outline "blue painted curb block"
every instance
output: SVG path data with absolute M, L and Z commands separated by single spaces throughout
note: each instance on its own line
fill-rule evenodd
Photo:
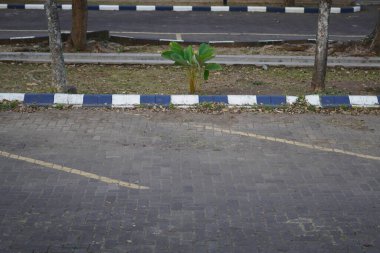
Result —
M 267 12 L 276 13 L 285 13 L 285 7 L 269 7 L 271 6 L 267 7 Z
M 177 11 L 181 12 L 185 11 L 212 12 L 257 12 L 280 13 L 318 13 L 318 7 L 283 7 L 261 6 L 172 6 L 138 5 L 88 5 L 88 10 L 113 11 Z M 45 9 L 43 4 L 4 4 L 0 4 L 0 9 L 22 9 L 31 10 L 36 9 L 41 10 Z M 359 4 L 358 6 L 348 7 L 331 7 L 331 13 L 352 13 L 361 11 L 361 7 Z M 72 10 L 72 4 L 58 4 L 57 7 L 63 10 Z
M 140 98 L 140 104 L 155 104 L 155 96 L 153 95 L 141 95 Z
M 257 96 L 257 103 L 260 105 L 273 106 L 277 106 L 286 105 L 287 103 L 286 96 Z
M 199 96 L 199 103 L 223 103 L 228 104 L 228 97 L 226 96 Z
M 230 12 L 248 12 L 248 7 L 246 6 L 230 6 L 229 9 Z
M 320 11 L 316 8 L 313 8 L 307 7 L 304 9 L 304 13 L 308 13 L 313 14 L 314 12 L 314 14 L 319 12 Z
M 90 5 L 86 8 L 89 10 L 99 10 L 99 6 Z
M 91 94 L 87 95 L 86 93 L 83 98 L 83 106 L 87 106 L 104 107 L 111 107 L 112 105 L 112 95 L 95 95 Z
M 33 105 L 47 106 L 45 105 L 53 105 L 54 103 L 54 94 L 33 94 L 29 93 L 31 94 L 25 94 L 24 101 L 22 101 L 26 104 Z
M 23 4 L 8 4 L 8 9 L 25 9 L 25 5 Z
M 156 11 L 173 11 L 173 6 L 156 6 Z
M 192 11 L 205 11 L 209 12 L 211 11 L 211 7 L 209 6 L 193 6 L 192 9 Z
M 171 99 L 170 95 L 141 95 L 140 98 L 140 104 L 153 105 L 162 105 L 166 106 L 170 105 L 171 101 Z
M 11 101 L 19 101 L 29 105 L 39 105 L 44 106 L 58 104 L 70 105 L 88 107 L 113 107 L 118 108 L 129 107 L 133 107 L 141 105 L 151 105 L 168 106 L 172 104 L 175 106 L 195 106 L 202 103 L 218 103 L 225 104 L 229 106 L 269 106 L 276 107 L 290 105 L 297 102 L 298 97 L 294 96 L 240 95 L 146 95 L 118 94 L 63 94 L 59 93 L 53 94 L 11 93 L 0 93 L 0 101 L 4 100 Z M 379 107 L 380 101 L 380 95 L 376 96 L 360 96 L 356 95 L 342 96 L 330 96 L 308 95 L 304 97 L 308 104 L 318 107 L 339 107 L 343 106 L 352 107 Z
M 170 105 L 171 101 L 171 96 L 167 95 L 156 95 L 155 98 L 155 103 L 159 105 L 166 105 L 166 106 Z
M 349 96 L 321 96 L 321 103 L 322 107 L 332 107 L 347 106 L 351 106 Z
M 119 10 L 124 11 L 136 11 L 136 6 L 119 6 Z

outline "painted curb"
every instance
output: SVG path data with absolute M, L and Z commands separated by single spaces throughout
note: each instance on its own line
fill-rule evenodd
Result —
M 144 5 L 89 5 L 87 10 L 114 11 L 164 11 L 187 12 L 191 11 L 196 12 L 244 12 L 277 13 L 318 13 L 319 9 L 316 7 L 283 7 L 261 6 L 166 6 Z M 44 10 L 44 4 L 0 4 L 0 9 L 14 9 L 37 10 Z M 361 5 L 350 7 L 332 7 L 330 12 L 335 14 L 344 13 L 352 13 L 361 11 Z M 63 10 L 72 10 L 72 4 L 59 4 L 58 7 Z
M 88 107 L 102 107 L 125 108 L 131 108 L 143 105 L 152 105 L 167 106 L 171 105 L 178 106 L 195 106 L 202 103 L 222 103 L 231 106 L 270 106 L 274 107 L 279 106 L 290 105 L 296 102 L 298 98 L 297 96 L 267 95 L 144 95 L 122 94 L 66 94 L 58 93 L 54 94 L 30 93 L 0 93 L 0 101 L 6 100 L 9 101 L 18 101 L 28 105 L 48 106 L 60 104 L 65 105 L 70 105 Z M 379 107 L 380 101 L 380 96 L 367 96 L 351 95 L 347 96 L 311 95 L 306 95 L 305 99 L 309 104 L 317 107 L 321 107 L 325 108 L 346 106 L 347 107 Z

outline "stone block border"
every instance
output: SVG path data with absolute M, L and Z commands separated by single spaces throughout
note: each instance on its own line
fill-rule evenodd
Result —
M 290 105 L 296 102 L 298 98 L 297 96 L 265 95 L 143 95 L 121 94 L 64 94 L 58 93 L 54 94 L 16 93 L 0 93 L 0 101 L 6 100 L 9 101 L 18 101 L 28 105 L 48 106 L 57 105 L 70 105 L 88 107 L 103 107 L 126 108 L 131 108 L 139 106 L 150 105 L 167 106 L 172 105 L 182 107 L 195 106 L 202 103 L 221 103 L 230 106 L 270 106 L 274 107 Z M 308 104 L 318 107 L 339 107 L 343 106 L 350 107 L 379 107 L 380 101 L 380 96 L 366 96 L 352 95 L 346 96 L 316 95 L 308 95 L 304 97 Z
M 87 10 L 114 11 L 164 11 L 187 12 L 191 11 L 204 12 L 256 12 L 281 13 L 318 13 L 318 8 L 314 7 L 282 7 L 260 6 L 166 6 L 144 5 L 89 5 Z M 44 10 L 44 4 L 0 4 L 0 9 L 14 9 L 37 10 Z M 359 4 L 358 6 L 348 7 L 331 7 L 331 13 L 339 14 L 340 13 L 352 13 L 361 11 L 361 7 Z M 63 10 L 71 10 L 73 5 L 69 4 L 59 4 L 57 7 Z

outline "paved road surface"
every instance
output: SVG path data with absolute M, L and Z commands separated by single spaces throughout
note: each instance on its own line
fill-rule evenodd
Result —
M 81 109 L 69 111 L 49 110 L 32 114 L 0 112 L 0 249 L 1 253 L 16 252 L 134 252 L 219 252 L 293 252 L 380 252 L 380 142 L 380 118 L 376 116 L 248 114 L 211 115 L 186 113 L 123 112 Z M 323 147 L 341 149 L 353 153 L 345 154 L 329 150 L 314 150 L 310 144 Z M 270 139 L 264 140 L 258 136 L 278 137 L 288 140 Z M 122 182 L 150 188 L 138 189 Z M 364 159 L 356 154 L 370 155 Z M 293 141 L 305 144 L 296 146 Z
M 317 14 L 247 13 L 218 13 L 190 12 L 186 13 L 170 12 L 137 12 L 115 11 L 89 11 L 89 30 L 100 30 L 104 29 L 112 31 L 112 34 L 139 38 L 160 39 L 181 39 L 193 41 L 227 40 L 238 41 L 252 41 L 274 39 L 315 39 Z M 0 10 L 0 38 L 6 38 L 14 36 L 46 35 L 47 26 L 44 11 L 36 10 Z M 331 14 L 331 40 L 355 40 L 362 39 L 373 30 L 377 15 L 375 6 L 367 6 L 368 10 L 357 13 L 345 14 Z M 62 11 L 60 16 L 63 30 L 70 30 L 71 11 Z

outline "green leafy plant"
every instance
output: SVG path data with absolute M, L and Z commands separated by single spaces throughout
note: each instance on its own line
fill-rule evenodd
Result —
M 64 105 L 62 104 L 57 104 L 56 103 L 55 108 L 59 110 L 63 110 L 64 109 Z
M 198 81 L 203 74 L 203 80 L 208 80 L 209 75 L 211 71 L 221 70 L 222 68 L 219 64 L 213 63 L 206 63 L 215 57 L 214 50 L 210 45 L 203 43 L 200 46 L 198 51 L 194 50 L 191 45 L 185 48 L 175 42 L 171 42 L 169 45 L 171 49 L 162 53 L 162 57 L 170 60 L 174 61 L 175 65 L 181 66 L 185 68 L 187 72 L 189 83 L 189 90 L 191 94 L 195 93 L 198 85 Z
M 172 110 L 176 109 L 175 108 L 175 105 L 172 103 L 169 104 L 169 109 Z

